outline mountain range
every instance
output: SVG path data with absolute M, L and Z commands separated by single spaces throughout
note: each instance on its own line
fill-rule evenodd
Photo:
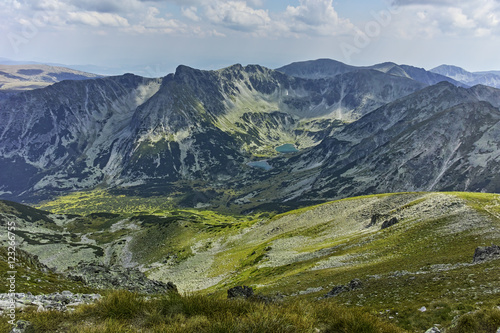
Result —
M 0 198 L 35 202 L 74 191 L 104 188 L 123 194 L 168 196 L 189 206 L 208 205 L 249 210 L 264 204 L 297 204 L 301 202 L 322 201 L 363 194 L 406 191 L 457 190 L 498 192 L 498 139 L 500 115 L 500 90 L 482 85 L 471 87 L 458 80 L 411 66 L 387 63 L 366 67 L 353 67 L 328 59 L 289 64 L 276 70 L 256 65 L 236 65 L 216 71 L 205 71 L 179 65 L 175 73 L 162 78 L 150 79 L 131 74 L 87 80 L 59 82 L 45 88 L 19 93 L 0 101 L 0 169 L 5 170 L 0 176 Z M 293 148 L 289 154 L 278 153 L 283 145 Z

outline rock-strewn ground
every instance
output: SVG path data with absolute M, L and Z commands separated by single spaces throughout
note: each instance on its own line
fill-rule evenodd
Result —
M 7 314 L 11 308 L 15 308 L 17 312 L 30 307 L 36 307 L 38 312 L 51 310 L 64 311 L 83 304 L 90 304 L 100 299 L 102 295 L 96 294 L 74 294 L 68 290 L 60 292 L 49 294 L 34 295 L 30 293 L 15 293 L 11 294 L 7 293 L 0 294 L 0 315 Z

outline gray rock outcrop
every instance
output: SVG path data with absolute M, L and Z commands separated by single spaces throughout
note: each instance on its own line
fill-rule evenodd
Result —
M 496 259 L 500 258 L 500 247 L 496 245 L 493 245 L 489 247 L 480 247 L 476 248 L 473 259 L 473 263 L 476 263 L 494 259 Z
M 91 287 L 99 289 L 122 289 L 147 294 L 159 294 L 169 292 L 177 292 L 177 288 L 175 284 L 171 282 L 166 283 L 148 279 L 144 273 L 135 268 L 124 268 L 120 266 L 107 266 L 95 264 L 81 263 L 70 270 L 68 277 L 74 280 L 83 282 Z
M 326 294 L 325 297 L 326 298 L 334 297 L 344 292 L 350 291 L 350 290 L 347 286 L 343 285 L 339 285 L 339 286 L 332 287 L 334 288 Z
M 237 286 L 232 288 L 230 288 L 227 292 L 228 296 L 228 299 L 241 298 L 247 299 L 253 296 L 254 292 L 252 287 L 244 286 Z
M 353 290 L 362 289 L 363 287 L 363 283 L 358 279 L 354 279 L 350 281 L 348 285 L 340 285 L 333 287 L 333 289 L 328 292 L 324 297 L 327 298 L 334 297 L 344 292 L 355 291 Z
M 385 229 L 390 227 L 400 222 L 399 221 L 396 217 L 394 217 L 389 220 L 384 221 L 381 226 L 381 229 Z
M 363 284 L 360 279 L 353 279 L 353 280 L 349 282 L 348 286 L 350 290 L 362 289 L 361 288 L 363 287 Z
M 74 307 L 80 305 L 93 303 L 102 297 L 98 294 L 74 294 L 69 291 L 65 291 L 58 293 L 35 295 L 30 293 L 0 294 L 0 314 L 8 311 L 11 307 L 13 302 L 15 304 L 15 308 L 21 310 L 30 307 L 37 307 L 38 312 L 51 310 L 66 311 L 70 307 Z
M 441 333 L 441 330 L 439 329 L 440 328 L 435 327 L 431 328 L 424 332 L 427 333 Z
M 16 322 L 9 333 L 22 333 L 27 332 L 25 331 L 32 326 L 31 322 L 23 320 L 20 320 Z
M 364 228 L 369 228 L 374 226 L 378 224 L 380 220 L 387 218 L 389 216 L 382 214 L 376 213 L 372 215 L 371 218 L 370 223 Z

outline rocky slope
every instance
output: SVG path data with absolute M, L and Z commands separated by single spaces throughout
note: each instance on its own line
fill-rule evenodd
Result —
M 129 126 L 135 109 L 159 89 L 161 81 L 126 75 L 125 76 L 83 81 L 65 81 L 46 88 L 18 94 L 0 103 L 0 137 L 2 143 L 0 149 L 0 169 L 5 170 L 0 177 L 0 192 L 20 193 L 28 189 L 36 190 L 41 188 L 66 190 L 74 188 L 95 186 L 108 177 L 112 178 L 115 173 L 114 156 L 118 155 L 117 151 L 126 149 L 130 134 Z
M 447 84 L 440 84 L 382 108 L 361 121 L 349 127 L 332 142 L 324 141 L 323 153 L 345 149 L 346 145 L 339 145 L 336 140 L 349 142 L 353 147 L 349 149 L 340 157 L 331 155 L 327 162 L 328 168 L 322 171 L 324 175 L 349 167 L 349 171 L 337 176 L 339 181 L 345 185 L 336 187 L 341 188 L 346 185 L 359 189 L 364 188 L 368 193 L 370 187 L 385 192 L 391 192 L 403 187 L 407 190 L 432 190 L 438 188 L 442 190 L 485 191 L 495 192 L 499 190 L 495 175 L 498 166 L 499 152 L 495 138 L 500 128 L 500 114 L 496 100 L 489 99 L 488 88 L 480 86 L 466 90 Z M 359 181 L 358 186 L 349 181 Z M 352 175 L 359 175 L 358 180 Z
M 465 89 L 444 83 L 429 87 L 380 108 L 325 139 L 316 147 L 286 159 L 275 159 L 267 162 L 283 171 L 262 173 L 261 182 L 253 187 L 258 193 L 251 200 L 257 202 L 262 200 L 270 193 L 279 193 L 281 200 L 325 200 L 374 193 L 409 191 L 450 190 L 499 192 L 500 188 L 498 176 L 500 156 L 496 138 L 500 130 L 499 91 L 493 88 L 482 86 Z M 270 179 L 267 186 L 263 188 L 266 179 Z

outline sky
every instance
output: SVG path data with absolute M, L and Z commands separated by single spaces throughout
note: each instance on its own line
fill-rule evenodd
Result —
M 80 67 L 101 74 L 119 74 L 130 72 L 151 77 L 160 77 L 172 72 L 181 64 L 201 69 L 218 69 L 234 64 L 259 64 L 273 69 L 297 61 L 330 58 L 352 65 L 370 65 L 388 61 L 430 69 L 442 64 L 456 65 L 471 71 L 500 70 L 500 0 L 299 0 L 293 1 L 269 0 L 0 0 L 0 57 L 18 61 L 31 61 L 72 66 L 85 65 Z

